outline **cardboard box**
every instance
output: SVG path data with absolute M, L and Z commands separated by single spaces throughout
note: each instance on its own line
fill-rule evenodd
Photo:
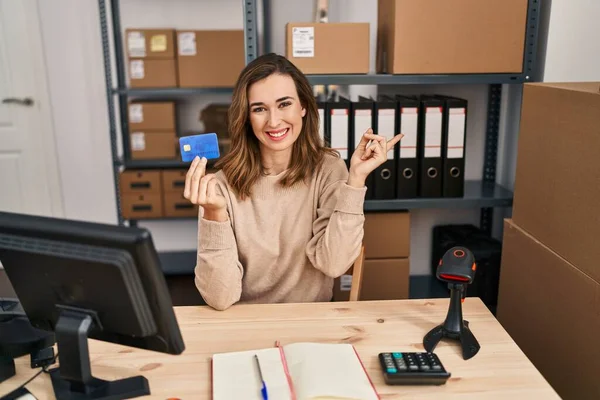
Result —
M 479 0 L 419 0 L 378 0 L 377 71 L 382 73 L 405 74 L 474 73 L 522 73 L 525 42 L 528 0 L 483 1 Z
M 129 130 L 133 131 L 137 130 L 176 131 L 176 125 L 175 102 L 130 102 L 128 109 L 128 114 Z
M 216 133 L 221 138 L 229 138 L 228 123 L 228 112 L 231 104 L 227 103 L 223 104 L 213 103 L 205 107 L 200 113 L 199 120 L 203 123 L 205 132 Z
M 175 59 L 175 29 L 126 29 L 125 40 L 125 46 L 128 58 L 163 59 Z
M 363 245 L 365 246 L 365 259 L 379 259 L 404 258 L 410 256 L 410 212 L 367 212 L 365 216 Z
M 163 215 L 166 217 L 195 217 L 199 215 L 199 206 L 193 204 L 188 200 L 183 197 L 183 190 L 176 192 L 163 192 L 163 202 L 164 210 Z
M 518 147 L 514 201 L 512 217 L 517 224 L 586 274 L 600 283 L 600 247 L 597 242 L 600 237 L 600 215 L 598 208 L 600 193 L 600 159 L 598 153 L 600 146 L 600 82 L 590 83 L 553 83 L 525 84 Z
M 177 143 L 176 136 L 174 131 L 137 131 L 133 132 L 130 132 L 130 137 L 131 159 L 172 159 L 176 157 Z
M 365 260 L 363 267 L 363 279 L 360 300 L 382 300 L 405 299 L 409 298 L 409 283 L 410 267 L 408 258 Z M 348 301 L 350 292 L 352 279 L 352 267 L 347 273 L 334 280 L 334 301 Z
M 119 185 L 121 193 L 134 194 L 139 194 L 160 193 L 162 190 L 160 171 L 132 170 L 126 170 L 120 173 Z
M 177 57 L 179 84 L 180 87 L 233 87 L 238 77 L 245 65 L 245 51 L 243 30 L 208 30 L 194 31 L 189 30 L 185 31 L 177 31 L 178 45 L 178 53 Z
M 505 220 L 498 313 L 497 318 L 517 344 L 562 398 L 569 399 L 600 399 L 600 382 L 596 376 L 600 368 L 600 342 L 597 337 L 600 330 L 600 285 L 543 243 L 510 220 Z
M 369 23 L 287 23 L 286 28 L 286 58 L 289 60 L 305 74 L 339 74 L 368 73 L 370 68 L 370 46 Z
M 165 170 L 161 171 L 163 188 L 163 192 L 172 192 L 183 193 L 185 186 L 185 182 L 186 176 L 188 169 L 178 169 L 176 170 Z
M 155 218 L 159 218 L 163 216 L 162 194 L 159 191 L 158 193 L 138 194 L 129 193 L 129 194 L 121 194 L 121 204 L 122 214 L 124 219 Z
M 149 60 L 141 59 L 131 59 L 128 63 L 128 68 L 130 83 L 130 87 L 135 88 L 154 88 L 177 87 L 176 60 L 164 59 Z

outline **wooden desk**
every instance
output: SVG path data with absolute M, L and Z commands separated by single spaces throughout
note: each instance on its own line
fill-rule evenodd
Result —
M 172 397 L 197 400 L 210 399 L 210 358 L 213 353 L 272 347 L 277 339 L 283 344 L 302 341 L 329 343 L 352 343 L 360 355 L 382 399 L 430 398 L 513 399 L 559 399 L 557 395 L 479 299 L 469 297 L 463 305 L 464 314 L 481 346 L 480 352 L 472 359 L 464 361 L 456 344 L 451 342 L 441 342 L 435 351 L 452 375 L 445 386 L 386 386 L 383 380 L 377 358 L 378 352 L 393 351 L 423 351 L 422 337 L 433 327 L 443 321 L 447 311 L 448 299 L 260 305 L 237 305 L 222 313 L 205 307 L 187 307 L 175 308 L 186 345 L 186 351 L 177 357 L 90 340 L 90 348 L 93 374 L 97 377 L 111 380 L 141 374 L 148 378 L 153 398 L 162 400 Z M 1 395 L 24 382 L 35 373 L 28 367 L 29 357 L 17 359 L 17 375 L 1 385 Z M 41 400 L 54 398 L 49 377 L 44 374 L 28 384 L 28 389 Z

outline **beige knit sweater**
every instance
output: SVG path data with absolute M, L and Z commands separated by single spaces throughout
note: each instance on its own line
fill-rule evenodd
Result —
M 280 186 L 277 181 L 283 174 L 261 177 L 253 189 L 252 196 L 243 201 L 236 197 L 221 171 L 217 172 L 218 188 L 226 198 L 229 220 L 225 222 L 204 220 L 200 211 L 198 234 L 198 255 L 195 270 L 195 283 L 206 303 L 216 309 L 223 310 L 238 302 L 256 303 L 303 302 L 328 301 L 332 298 L 333 279 L 345 273 L 359 255 L 364 233 L 363 229 L 364 221 L 363 207 L 366 189 L 347 186 L 348 172 L 344 160 L 328 155 L 321 170 L 314 174 L 309 182 L 286 188 Z

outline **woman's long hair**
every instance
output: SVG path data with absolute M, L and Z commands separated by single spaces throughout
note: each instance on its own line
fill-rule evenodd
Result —
M 252 130 L 249 118 L 249 108 L 248 93 L 251 85 L 276 73 L 290 76 L 294 81 L 301 105 L 306 111 L 301 132 L 293 145 L 291 159 L 289 167 L 280 180 L 281 185 L 288 187 L 305 180 L 321 167 L 325 154 L 340 155 L 334 150 L 324 146 L 319 136 L 319 118 L 317 106 L 311 87 L 307 79 L 301 71 L 283 56 L 272 53 L 258 57 L 247 65 L 241 73 L 234 88 L 232 102 L 228 114 L 228 128 L 230 133 L 231 145 L 230 150 L 217 162 L 216 167 L 222 169 L 229 183 L 239 197 L 243 199 L 250 195 L 252 187 L 264 173 L 259 148 L 259 142 Z

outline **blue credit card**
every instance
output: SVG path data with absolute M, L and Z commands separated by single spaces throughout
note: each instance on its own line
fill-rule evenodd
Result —
M 206 133 L 197 135 L 180 137 L 179 142 L 182 161 L 187 162 L 192 161 L 197 156 L 201 158 L 204 157 L 207 159 L 215 159 L 220 157 L 218 141 L 216 133 Z

